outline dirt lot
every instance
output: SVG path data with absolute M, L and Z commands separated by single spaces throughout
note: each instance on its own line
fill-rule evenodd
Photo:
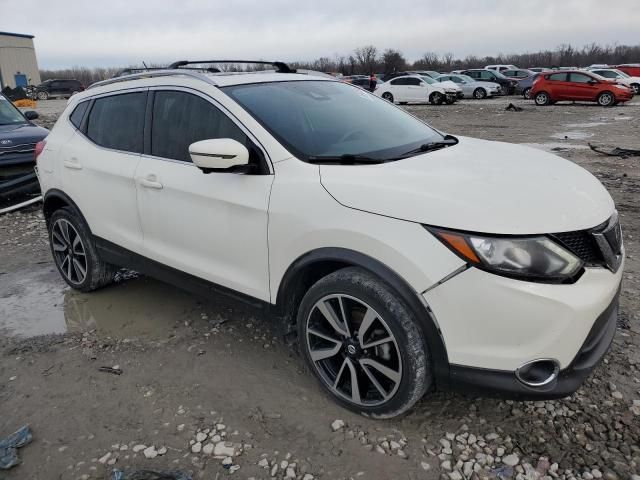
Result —
M 0 438 L 28 422 L 34 431 L 34 442 L 18 451 L 24 463 L 4 474 L 7 479 L 106 479 L 111 469 L 177 469 L 190 472 L 194 479 L 244 478 L 364 479 L 477 478 L 640 478 L 640 299 L 640 157 L 624 159 L 596 155 L 587 148 L 586 141 L 640 148 L 640 101 L 609 109 L 588 105 L 561 105 L 539 108 L 528 102 L 513 100 L 525 110 L 513 113 L 503 109 L 512 99 L 461 102 L 452 106 L 409 106 L 408 110 L 448 133 L 527 144 L 551 151 L 592 171 L 612 193 L 622 217 L 627 258 L 621 301 L 621 316 L 616 340 L 604 363 L 574 396 L 559 401 L 524 403 L 467 397 L 445 393 L 427 395 L 407 416 L 389 421 L 374 421 L 346 412 L 331 401 L 303 368 L 297 351 L 261 313 L 219 298 L 201 299 L 151 279 L 125 273 L 115 286 L 88 295 L 70 290 L 56 272 L 48 249 L 44 222 L 37 207 L 0 217 Z M 64 106 L 64 101 L 40 102 L 41 123 L 48 126 Z M 232 451 L 208 453 L 207 443 L 232 442 Z M 124 372 L 119 375 L 98 371 L 101 366 L 117 366 Z M 334 431 L 331 424 L 339 418 L 346 425 Z

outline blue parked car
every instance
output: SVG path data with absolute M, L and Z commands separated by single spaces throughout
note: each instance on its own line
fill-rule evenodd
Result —
M 35 153 L 36 143 L 41 141 L 48 135 L 49 131 L 31 122 L 38 117 L 37 112 L 33 111 L 22 112 L 17 108 L 4 95 L 0 94 L 0 198 L 5 199 L 19 195 L 38 192 L 39 186 L 34 169 L 35 165 Z
M 530 99 L 531 90 L 534 82 L 537 79 L 541 72 L 537 72 L 530 76 L 518 81 L 518 82 L 515 88 L 515 94 L 521 94 L 526 99 Z

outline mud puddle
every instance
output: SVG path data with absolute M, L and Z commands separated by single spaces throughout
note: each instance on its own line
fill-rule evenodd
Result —
M 0 275 L 0 334 L 9 336 L 26 338 L 40 335 L 74 333 L 95 330 L 99 336 L 122 338 L 142 337 L 155 339 L 168 337 L 186 321 L 201 320 L 201 305 L 194 297 L 171 286 L 143 276 L 132 278 L 101 290 L 87 294 L 75 291 L 66 285 L 52 265 L 46 264 L 15 272 Z

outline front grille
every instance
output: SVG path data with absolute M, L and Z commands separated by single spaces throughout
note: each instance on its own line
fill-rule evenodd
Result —
M 13 145 L 6 147 L 0 147 L 0 158 L 4 155 L 10 155 L 23 153 L 34 152 L 35 148 L 35 143 L 27 143 L 29 144 Z
M 602 265 L 604 260 L 601 252 L 591 232 L 589 231 L 576 231 L 570 232 L 558 233 L 551 235 L 565 247 L 588 265 Z

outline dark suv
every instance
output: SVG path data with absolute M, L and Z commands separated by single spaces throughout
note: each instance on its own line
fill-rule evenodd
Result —
M 503 93 L 511 96 L 514 93 L 517 81 L 510 79 L 499 72 L 485 69 L 471 69 L 460 72 L 463 74 L 469 76 L 475 80 L 480 81 L 494 82 L 499 84 Z
M 49 133 L 47 129 L 35 125 L 30 121 L 39 117 L 35 111 L 28 111 L 23 113 L 14 106 L 4 95 L 0 94 L 0 199 L 5 200 L 10 197 L 25 193 L 36 192 L 40 188 L 34 171 L 35 163 L 35 154 L 36 144 L 44 139 Z
M 85 89 L 84 85 L 79 81 L 74 79 L 50 79 L 42 83 L 36 87 L 36 95 L 38 100 L 45 100 L 58 97 L 63 98 L 68 98 L 75 93 L 77 93 Z

